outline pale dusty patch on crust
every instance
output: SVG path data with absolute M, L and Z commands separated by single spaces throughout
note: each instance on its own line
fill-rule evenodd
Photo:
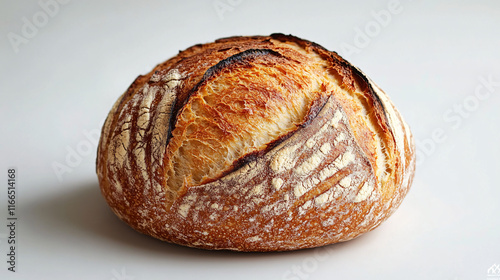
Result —
M 122 94 L 116 101 L 113 105 L 111 110 L 108 116 L 109 116 L 106 120 L 104 126 L 104 128 L 102 136 L 103 139 L 107 139 L 111 128 L 111 124 L 113 119 L 111 116 L 114 116 L 116 113 L 118 107 L 122 100 L 124 96 L 124 94 Z
M 306 141 L 306 145 L 308 148 L 312 148 L 316 143 L 315 139 L 312 137 L 310 138 Z
M 120 132 L 116 137 L 115 142 L 115 147 L 114 154 L 110 156 L 112 157 L 116 160 L 117 164 L 121 167 L 123 167 L 125 162 L 127 158 L 127 151 L 129 147 L 130 137 L 130 124 L 131 116 L 129 115 L 121 127 Z
M 296 144 L 295 145 L 287 146 L 279 150 L 273 157 L 270 164 L 271 169 L 275 172 L 278 173 L 291 169 L 295 164 L 296 161 L 295 152 L 300 146 Z
M 323 181 L 328 178 L 332 176 L 337 172 L 339 171 L 339 168 L 334 164 L 330 164 L 326 166 L 320 171 L 319 172 L 318 179 L 321 181 Z
M 330 125 L 335 128 L 335 126 L 336 128 L 343 117 L 343 114 L 338 110 L 337 110 L 334 115 L 330 122 Z
M 402 184 L 401 186 L 406 189 L 407 189 L 410 187 L 409 183 L 411 178 L 413 177 L 413 173 L 409 170 L 415 163 L 415 158 L 412 158 L 412 159 L 407 167 L 409 169 L 405 170 Z
M 349 147 L 344 154 L 339 155 L 335 160 L 333 164 L 334 164 L 336 168 L 341 169 L 343 169 L 344 168 L 355 160 L 355 156 L 352 151 L 350 147 Z
M 122 193 L 122 187 L 118 180 L 115 180 L 114 184 L 115 190 L 116 192 L 121 193 Z
M 187 217 L 189 210 L 191 206 L 192 205 L 185 203 L 187 204 L 181 204 L 183 205 L 179 206 L 179 210 L 178 211 L 181 216 L 185 218 Z
M 312 201 L 310 200 L 309 200 L 303 204 L 303 205 L 299 207 L 299 215 L 304 215 L 307 211 L 312 205 Z
M 334 140 L 334 145 L 338 145 L 338 144 L 346 139 L 346 137 L 345 133 L 341 132 L 340 132 Z
M 262 238 L 256 235 L 256 236 L 250 237 L 245 241 L 252 242 L 256 242 L 261 240 Z
M 261 168 L 256 168 L 256 163 L 255 161 L 251 161 L 243 166 L 239 169 L 229 174 L 222 178 L 221 177 L 221 182 L 236 181 L 235 183 L 239 185 L 243 185 L 247 183 L 250 179 L 254 177 L 260 172 Z M 246 176 L 241 176 L 244 175 Z
M 351 186 L 351 182 L 352 180 L 350 176 L 345 176 L 347 177 L 342 178 L 339 183 L 340 186 L 344 188 L 349 188 Z
M 152 158 L 153 162 L 158 161 L 162 163 L 166 148 L 165 144 L 168 136 L 169 125 L 172 114 L 172 109 L 176 99 L 176 87 L 181 84 L 181 75 L 177 69 L 171 69 L 162 80 L 169 81 L 159 93 L 164 95 L 158 105 L 157 113 L 152 121 L 154 125 L 152 131 Z
M 264 184 L 262 183 L 257 185 L 256 185 L 252 190 L 250 194 L 255 196 L 260 195 L 262 195 L 264 191 Z
M 398 189 L 397 197 L 393 198 L 390 203 L 381 204 L 373 198 L 377 197 L 374 177 L 367 180 L 366 170 L 359 170 L 366 167 L 372 176 L 371 166 L 367 168 L 367 161 L 352 135 L 352 130 L 346 117 L 341 110 L 336 110 L 328 123 L 329 127 L 322 126 L 318 133 L 317 127 L 314 128 L 317 138 L 303 139 L 283 142 L 281 148 L 289 146 L 295 142 L 300 142 L 300 146 L 282 158 L 276 157 L 276 153 L 270 152 L 253 162 L 253 167 L 249 164 L 217 181 L 209 185 L 199 186 L 203 191 L 199 192 L 199 197 L 195 200 L 186 199 L 195 188 L 189 189 L 187 194 L 180 199 L 175 201 L 175 208 L 178 212 L 172 211 L 172 217 L 178 216 L 185 219 L 179 223 L 171 225 L 161 225 L 162 230 L 168 227 L 168 233 L 180 240 L 184 239 L 189 244 L 200 246 L 221 246 L 219 241 L 215 241 L 211 234 L 230 239 L 223 227 L 216 228 L 232 215 L 241 215 L 246 223 L 250 222 L 251 229 L 239 228 L 233 232 L 237 233 L 246 242 L 259 242 L 245 248 L 274 248 L 291 241 L 287 240 L 268 240 L 267 232 L 271 238 L 277 237 L 270 233 L 277 229 L 272 227 L 274 217 L 278 221 L 274 224 L 279 224 L 285 228 L 289 225 L 295 232 L 299 232 L 300 238 L 279 248 L 288 249 L 315 245 L 317 240 L 322 241 L 327 234 L 329 239 L 337 241 L 344 240 L 354 237 L 359 224 L 353 223 L 349 215 L 354 214 L 366 214 L 367 208 L 363 208 L 365 204 L 357 205 L 351 202 L 369 201 L 370 214 L 357 222 L 362 222 L 365 228 L 372 228 L 381 222 L 376 219 L 382 219 L 388 214 L 379 211 L 393 211 L 392 205 L 397 205 L 401 200 L 400 196 L 404 195 L 404 190 Z M 166 138 L 157 138 L 158 134 L 168 134 L 168 126 L 158 127 L 155 120 L 161 115 L 170 114 L 171 105 L 165 106 L 170 110 L 162 110 L 161 101 L 155 111 L 148 112 L 141 107 L 141 111 L 137 117 L 137 135 L 130 135 L 131 144 L 126 145 L 135 147 L 129 163 L 126 158 L 111 168 L 111 173 L 116 170 L 116 166 L 121 165 L 126 169 L 133 165 L 135 160 L 145 162 L 143 152 L 146 147 L 153 151 L 151 168 L 158 168 L 162 162 L 165 149 Z M 169 96 L 168 91 L 173 90 L 180 81 L 175 80 L 178 75 L 160 75 L 158 71 L 152 76 L 151 81 L 158 82 L 162 79 L 166 80 L 166 86 L 159 89 L 154 100 L 158 101 L 166 96 L 172 99 L 162 103 L 175 104 L 175 94 Z M 308 167 L 304 166 L 304 170 L 307 170 L 316 164 L 318 170 L 312 174 L 306 173 L 307 176 L 299 176 L 290 169 L 305 163 L 311 155 L 318 151 L 325 155 L 331 164 L 325 163 L 320 170 L 321 163 L 313 162 Z M 138 138 L 144 137 L 142 129 L 147 128 L 154 136 L 152 142 L 157 141 L 156 148 L 150 143 L 137 145 L 133 142 L 134 138 L 139 142 Z M 342 169 L 347 169 L 342 171 L 343 176 L 351 175 L 348 180 L 346 176 L 336 184 L 332 186 L 326 184 L 319 184 L 319 182 L 333 176 Z M 402 165 L 410 164 L 402 169 L 404 173 L 403 178 L 399 177 L 389 179 L 403 181 L 403 185 L 408 185 L 411 178 L 409 170 L 413 162 L 403 160 Z M 311 216 L 296 217 L 297 212 L 303 214 L 314 205 L 321 205 L 327 216 L 317 217 L 316 213 L 310 212 Z M 298 206 L 294 215 L 289 210 L 289 223 L 284 222 L 286 218 L 277 218 L 280 209 L 286 212 L 292 206 Z M 398 118 L 388 121 L 393 125 L 400 126 L 404 133 L 407 127 L 402 119 Z M 321 228 L 314 228 L 315 223 L 328 227 L 333 225 L 334 229 L 329 232 L 323 232 Z M 119 153 L 119 145 L 112 141 L 112 145 L 106 149 L 115 153 Z M 203 240 L 188 240 L 193 237 L 192 232 L 198 232 L 200 236 L 208 236 Z M 186 232 L 183 222 L 189 223 L 197 229 L 190 232 Z M 152 219 L 166 219 L 160 214 L 152 214 L 156 210 L 150 210 L 148 214 L 153 215 Z M 135 183 L 140 183 L 140 173 L 136 173 L 133 178 L 128 178 L 130 183 L 135 179 Z M 402 145 L 396 145 L 400 153 L 405 153 L 405 144 L 403 140 Z M 304 196 L 294 196 L 297 182 L 300 182 L 299 194 Z M 282 236 L 288 236 L 291 239 L 296 237 L 289 233 L 278 230 Z M 239 205 L 232 205 L 224 200 L 224 197 L 231 197 L 231 202 L 235 201 Z M 111 175 L 117 182 L 111 182 L 112 186 L 119 186 L 116 173 Z M 259 216 L 263 206 L 267 211 L 269 216 Z M 257 227 L 265 229 L 266 235 L 258 235 Z M 265 201 L 268 190 L 274 201 L 270 202 Z M 124 136 L 117 129 L 114 135 L 117 139 Z M 198 213 L 203 213 L 204 220 L 195 218 Z M 308 232 L 320 232 L 322 236 L 314 236 Z M 281 178 L 271 178 L 275 176 L 271 171 L 278 173 Z M 229 243 L 230 249 L 241 245 Z M 379 161 L 385 163 L 386 157 L 380 156 Z M 393 156 L 399 158 L 397 152 L 389 151 Z M 288 160 L 289 156 L 300 158 L 293 161 Z M 263 184 L 263 188 L 259 190 L 253 186 Z M 158 191 L 161 185 L 157 184 L 152 186 Z M 343 150 L 340 156 L 333 160 L 334 156 Z M 245 200 L 246 195 L 254 195 L 250 199 Z M 330 140 L 328 146 L 320 145 Z M 217 221 L 207 221 L 206 216 Z M 144 96 L 142 102 L 146 102 L 148 96 Z M 146 221 L 138 221 L 143 225 L 147 225 Z M 356 98 L 360 99 L 358 95 L 351 100 L 357 102 Z M 322 135 L 328 131 L 328 138 Z M 303 149 L 306 147 L 310 149 L 315 148 L 314 151 Z M 162 223 L 169 223 L 170 221 L 161 220 Z M 347 170 L 354 173 L 345 174 Z M 399 116 L 394 108 L 395 116 Z M 410 139 L 409 131 L 406 139 Z M 119 199 L 124 199 L 120 196 L 115 196 Z M 203 201 L 202 206 L 197 202 Z M 213 208 L 214 204 L 221 205 Z M 242 246 L 234 249 L 241 250 Z M 228 211 L 226 207 L 235 211 Z M 136 202 L 131 200 L 130 205 Z M 151 232 L 156 229 L 147 229 Z M 140 99 L 135 99 L 136 104 Z M 391 128 L 392 131 L 399 128 Z M 276 159 L 273 165 L 272 159 Z M 311 189 L 315 191 L 308 193 Z M 146 213 L 140 209 L 142 214 Z M 372 125 L 375 125 L 372 118 Z M 389 110 L 387 114 L 392 114 Z M 324 193 L 318 195 L 320 191 Z M 339 198 L 336 202 L 334 198 Z M 129 204 L 126 200 L 124 204 Z M 123 124 L 119 123 L 118 127 Z M 340 92 L 344 94 L 350 93 Z M 255 196 L 259 196 L 258 200 Z
M 186 218 L 188 215 L 190 209 L 193 204 L 196 200 L 197 199 L 197 195 L 196 193 L 192 193 L 186 198 L 185 203 L 179 206 L 178 211 L 178 212 L 182 217 Z
M 370 182 L 365 182 L 354 199 L 353 202 L 357 203 L 363 201 L 367 199 L 374 190 L 374 185 L 372 181 L 368 181 Z
M 311 156 L 293 171 L 296 173 L 303 176 L 307 174 L 319 167 L 319 166 L 322 162 L 325 156 L 325 154 L 321 151 L 317 151 L 311 155 Z
M 335 199 L 341 196 L 343 194 L 344 190 L 344 189 L 337 184 L 336 184 L 332 190 L 333 191 L 332 193 L 333 197 L 331 197 Z
M 278 191 L 283 185 L 284 181 L 280 178 L 278 177 L 274 177 L 272 180 L 272 184 L 274 188 L 274 189 Z
M 136 159 L 136 163 L 139 168 L 141 172 L 141 174 L 144 180 L 144 182 L 148 183 L 149 181 L 149 175 L 147 171 L 146 163 L 145 162 L 145 149 L 142 147 L 137 147 L 133 152 Z

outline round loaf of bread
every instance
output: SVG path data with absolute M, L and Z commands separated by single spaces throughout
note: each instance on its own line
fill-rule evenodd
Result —
M 157 66 L 148 74 L 138 77 L 113 106 L 102 129 L 97 158 L 97 173 L 102 194 L 115 214 L 137 231 L 170 242 L 198 248 L 246 251 L 280 251 L 314 247 L 349 240 L 375 228 L 395 211 L 407 193 L 413 179 L 415 166 L 415 148 L 410 130 L 385 93 L 358 69 L 336 54 L 314 43 L 292 36 L 273 34 L 269 36 L 233 37 L 191 47 Z

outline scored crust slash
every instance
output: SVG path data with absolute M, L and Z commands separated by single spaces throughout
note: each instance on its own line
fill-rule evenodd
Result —
M 273 34 L 269 36 L 233 37 L 191 47 L 155 67 L 150 73 L 138 77 L 113 106 L 102 129 L 97 158 L 97 173 L 102 194 L 116 215 L 138 231 L 166 241 L 197 248 L 248 251 L 281 251 L 315 247 L 349 240 L 375 228 L 395 211 L 410 188 L 415 171 L 415 149 L 410 129 L 385 93 L 358 69 L 336 54 L 314 43 L 292 36 Z

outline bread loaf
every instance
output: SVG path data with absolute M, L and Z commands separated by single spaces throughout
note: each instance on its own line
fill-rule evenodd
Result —
M 269 36 L 233 37 L 191 47 L 157 66 L 148 74 L 138 77 L 113 106 L 102 129 L 97 158 L 97 173 L 102 194 L 117 216 L 138 231 L 166 241 L 197 248 L 248 251 L 280 251 L 314 247 L 349 240 L 375 228 L 395 211 L 408 191 L 414 175 L 415 163 L 415 148 L 410 130 L 385 93 L 358 69 L 336 54 L 314 43 L 292 36 L 273 34 Z

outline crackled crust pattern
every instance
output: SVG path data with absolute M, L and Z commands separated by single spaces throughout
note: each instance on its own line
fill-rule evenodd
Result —
M 359 70 L 338 56 L 313 43 L 291 36 L 275 34 L 270 36 L 234 37 L 192 47 L 156 67 L 151 73 L 139 77 L 114 105 L 103 127 L 97 158 L 97 172 L 102 192 L 114 212 L 123 220 L 139 231 L 167 241 L 200 248 L 251 251 L 289 250 L 319 246 L 351 239 L 376 227 L 395 211 L 408 191 L 414 174 L 415 162 L 414 144 L 409 128 L 385 93 Z

